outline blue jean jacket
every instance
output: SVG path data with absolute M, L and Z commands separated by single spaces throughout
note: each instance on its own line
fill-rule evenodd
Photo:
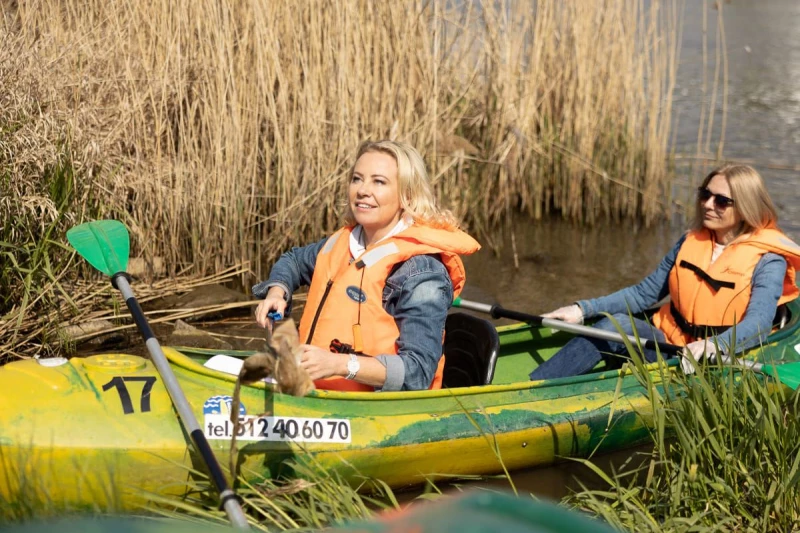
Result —
M 778 301 L 782 293 L 787 264 L 785 258 L 775 253 L 765 253 L 757 264 L 753 273 L 750 299 L 743 318 L 737 325 L 716 336 L 716 342 L 726 353 L 734 343 L 737 352 L 756 345 L 764 341 L 771 331 Z M 603 312 L 614 314 L 638 313 L 653 307 L 669 294 L 669 273 L 675 262 L 679 250 L 685 239 L 685 234 L 678 241 L 653 272 L 638 284 L 620 290 L 604 297 L 577 302 L 584 314 L 584 318 L 592 318 Z M 732 339 L 734 328 L 736 337 Z
M 396 267 L 387 279 L 382 296 L 383 307 L 396 321 L 399 331 L 397 355 L 377 355 L 376 359 L 386 366 L 387 376 L 382 391 L 427 389 L 432 381 L 442 354 L 442 341 L 447 313 L 453 300 L 452 282 L 445 267 L 436 255 L 420 255 L 413 257 Z M 271 286 L 279 286 L 286 292 L 287 313 L 291 312 L 292 295 L 299 287 L 310 285 L 317 257 L 327 238 L 313 244 L 293 248 L 281 256 L 271 270 L 269 279 L 253 286 L 252 293 L 256 298 L 264 298 Z

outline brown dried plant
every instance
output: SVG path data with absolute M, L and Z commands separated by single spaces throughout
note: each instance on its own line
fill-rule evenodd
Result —
M 553 214 L 588 223 L 600 219 L 637 218 L 649 223 L 667 212 L 671 193 L 667 168 L 671 107 L 680 32 L 679 0 L 542 1 L 426 0 L 371 2 L 356 0 L 219 2 L 214 0 L 117 2 L 97 0 L 41 0 L 0 3 L 0 217 L 21 221 L 10 229 L 21 243 L 37 242 L 42 221 L 59 218 L 53 234 L 57 243 L 67 225 L 98 216 L 122 219 L 131 231 L 134 256 L 162 258 L 170 276 L 189 271 L 203 275 L 250 260 L 253 271 L 239 276 L 243 286 L 265 276 L 267 267 L 287 247 L 326 235 L 339 225 L 346 173 L 358 143 L 367 138 L 394 138 L 411 142 L 423 152 L 442 203 L 463 219 L 472 232 L 484 232 L 520 210 L 536 220 Z M 69 176 L 72 188 L 51 187 L 56 175 Z M 52 190 L 71 190 L 63 204 L 53 200 Z M 48 168 L 70 169 L 54 175 Z
M 520 208 L 536 219 L 553 212 L 585 221 L 608 217 L 640 217 L 649 221 L 663 213 L 668 192 L 665 170 L 679 20 L 672 0 L 591 2 L 446 1 L 363 2 L 359 0 L 280 2 L 172 2 L 157 0 L 122 4 L 99 1 L 44 0 L 16 5 L 8 31 L 32 48 L 39 63 L 49 67 L 50 106 L 68 115 L 73 133 L 92 139 L 80 149 L 104 157 L 95 180 L 110 213 L 125 213 L 135 242 L 143 254 L 162 256 L 173 269 L 190 262 L 203 273 L 256 257 L 255 275 L 287 246 L 321 236 L 338 225 L 345 174 L 356 146 L 365 138 L 393 137 L 410 141 L 425 153 L 444 203 L 474 226 L 500 220 Z

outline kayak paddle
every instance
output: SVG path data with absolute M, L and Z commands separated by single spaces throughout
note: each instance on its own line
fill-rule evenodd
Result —
M 121 222 L 114 220 L 99 220 L 82 224 L 67 231 L 67 239 L 77 252 L 95 268 L 110 277 L 112 285 L 121 292 L 137 326 L 143 337 L 153 363 L 162 379 L 184 427 L 206 465 L 219 494 L 222 507 L 233 525 L 241 529 L 249 529 L 248 523 L 237 496 L 230 487 L 192 410 L 144 314 L 133 293 L 129 283 L 130 277 L 125 271 L 128 262 L 130 243 L 128 231 Z
M 459 297 L 453 301 L 453 306 L 489 314 L 494 318 L 506 318 L 543 326 L 580 335 L 611 341 L 622 342 L 627 340 L 634 344 L 639 344 L 644 348 L 653 349 L 657 347 L 663 354 L 678 355 L 683 354 L 683 347 L 653 340 L 643 339 L 628 335 L 624 336 L 618 333 L 543 317 L 506 309 L 498 305 L 491 305 L 463 299 Z
M 462 299 L 458 297 L 453 301 L 453 306 L 488 314 L 494 318 L 507 318 L 589 337 L 618 342 L 629 341 L 635 345 L 639 344 L 644 348 L 657 349 L 663 354 L 682 356 L 684 352 L 684 347 L 667 343 L 625 335 L 614 332 L 543 317 L 506 309 L 498 305 L 493 305 Z M 800 389 L 800 363 L 786 363 L 778 365 L 768 365 L 747 360 L 732 358 L 718 352 L 715 357 L 720 359 L 724 364 L 732 364 L 736 363 L 757 372 L 773 377 L 794 390 Z

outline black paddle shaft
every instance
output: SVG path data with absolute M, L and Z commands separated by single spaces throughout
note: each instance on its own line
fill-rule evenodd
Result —
M 239 498 L 229 486 L 222 470 L 202 430 L 180 385 L 151 329 L 145 316 L 133 293 L 128 281 L 128 276 L 124 271 L 111 276 L 113 286 L 120 291 L 143 337 L 151 357 L 152 362 L 160 376 L 186 431 L 189 435 L 208 470 L 212 481 L 220 496 L 221 508 L 225 510 L 233 525 L 240 529 L 249 529 L 247 518 L 243 511 Z
M 492 318 L 506 318 L 543 326 L 555 329 L 569 331 L 590 336 L 598 337 L 601 330 L 584 326 L 578 326 L 557 320 L 529 314 L 507 309 L 497 305 L 492 305 L 490 311 Z M 680 346 L 648 339 L 639 338 L 638 342 L 644 348 L 656 350 L 656 347 L 662 354 L 679 355 L 683 354 L 684 348 Z M 601 336 L 607 340 L 615 340 L 619 342 L 623 342 L 625 338 L 623 335 L 609 331 L 607 335 Z M 589 333 L 582 331 L 585 328 L 591 330 Z M 581 328 L 581 331 L 576 331 L 577 328 Z M 628 339 L 633 342 L 637 339 Z

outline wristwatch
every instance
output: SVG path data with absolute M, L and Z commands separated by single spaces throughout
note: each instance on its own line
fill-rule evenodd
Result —
M 360 364 L 356 355 L 351 353 L 350 355 L 350 359 L 347 364 L 348 376 L 347 374 L 346 379 L 350 380 L 354 380 L 357 374 L 360 369 Z

